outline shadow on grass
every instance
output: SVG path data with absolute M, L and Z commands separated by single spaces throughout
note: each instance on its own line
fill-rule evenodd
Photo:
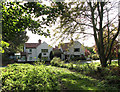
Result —
M 96 86 L 97 84 L 97 80 L 94 80 L 88 77 L 81 75 L 77 75 L 70 73 L 72 74 L 61 74 L 60 77 L 60 79 L 61 77 L 60 82 L 62 86 L 62 89 L 65 90 L 96 90 L 101 89 Z

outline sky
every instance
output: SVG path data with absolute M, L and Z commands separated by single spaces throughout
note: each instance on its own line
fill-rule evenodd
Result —
M 27 43 L 38 43 L 39 38 L 43 43 L 45 40 L 46 43 L 54 47 L 54 46 L 59 44 L 59 41 L 57 41 L 57 42 L 53 44 L 53 41 L 50 41 L 53 39 L 48 37 L 46 39 L 46 37 L 35 34 L 34 35 L 31 31 L 27 30 L 27 36 L 29 36 L 29 41 L 28 39 Z M 89 46 L 90 47 L 94 45 L 95 44 L 94 39 L 94 37 L 89 37 L 89 38 L 83 41 L 83 39 L 79 39 L 78 41 L 85 46 Z M 63 41 L 66 42 L 70 42 L 67 40 Z
M 26 30 L 27 32 L 27 36 L 29 36 L 29 41 L 28 39 L 27 43 L 37 43 L 40 38 L 43 43 L 44 41 L 50 45 L 54 47 L 54 46 L 59 44 L 59 43 L 57 40 L 56 43 L 53 44 L 53 41 L 50 41 L 54 39 L 48 37 L 46 38 L 43 36 L 39 36 L 41 35 L 34 34 L 28 30 Z M 95 45 L 94 37 L 93 36 L 89 36 L 87 39 L 83 40 L 84 39 L 79 39 L 78 41 L 85 46 L 92 47 L 94 45 Z M 47 1 L 42 2 L 45 4 L 50 5 Z M 51 35 L 52 33 L 53 35 L 52 30 L 54 29 L 50 28 Z M 64 43 L 66 42 L 70 42 L 67 40 L 65 40 Z M 90 28 L 89 30 L 91 30 Z

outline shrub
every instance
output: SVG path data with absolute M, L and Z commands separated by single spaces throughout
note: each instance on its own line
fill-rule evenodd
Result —
M 83 54 L 79 57 L 76 57 L 70 58 L 75 61 L 82 60 L 86 60 L 86 58 Z
M 63 66 L 64 62 L 65 61 L 63 61 L 59 58 L 55 57 L 50 61 L 51 65 L 58 66 Z
M 15 91 L 26 90 L 26 91 L 31 90 L 35 90 L 33 91 L 40 90 L 56 90 L 60 89 L 60 87 L 58 81 L 58 77 L 55 72 L 51 71 L 52 70 L 43 65 L 35 66 L 28 64 L 12 64 L 14 65 L 9 65 L 3 69 L 2 74 L 2 91 L 13 91 L 11 90 Z
M 91 58 L 94 60 L 98 60 L 99 59 L 99 55 L 97 54 L 93 54 Z

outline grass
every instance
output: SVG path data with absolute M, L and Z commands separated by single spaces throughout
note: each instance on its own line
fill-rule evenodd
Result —
M 100 62 L 90 63 L 84 63 L 80 64 L 79 62 L 75 64 L 74 62 L 68 63 L 67 64 L 63 63 L 58 63 L 56 60 L 55 64 L 51 64 L 54 65 L 56 65 L 60 67 L 66 67 L 68 69 L 77 73 L 82 73 L 80 74 L 85 75 L 93 78 L 94 79 L 98 80 L 99 81 L 98 84 L 99 87 L 106 90 L 119 90 L 120 88 L 120 67 L 118 66 L 118 62 L 116 61 L 112 61 L 112 64 L 109 66 L 105 68 L 103 68 L 100 66 Z M 52 63 L 54 62 L 54 58 L 52 62 Z
M 53 66 L 37 65 L 23 64 L 11 64 L 6 67 L 2 69 L 2 91 L 12 91 L 31 90 L 37 91 L 42 90 L 96 90 L 101 88 L 97 87 L 98 83 L 98 80 L 96 80 L 90 77 L 84 75 L 80 73 L 73 72 L 66 68 L 62 68 Z
M 102 90 L 100 89 L 107 90 L 119 90 L 120 86 L 120 77 L 119 73 L 120 67 L 117 66 L 117 62 L 112 62 L 112 65 L 108 67 L 102 69 L 101 72 L 98 72 L 97 70 L 97 66 L 101 65 L 98 62 L 89 64 L 74 64 L 72 63 L 66 64 L 63 62 L 59 64 L 61 65 L 55 64 L 56 65 L 60 67 L 58 67 L 49 65 L 49 66 L 44 65 L 40 64 L 42 65 L 19 64 L 10 64 L 6 67 L 2 68 L 2 91 L 19 91 L 23 90 L 26 91 L 31 90 L 36 91 L 45 90 L 49 91 L 50 90 L 60 90 L 58 91 L 67 90 Z M 63 68 L 63 66 L 65 67 L 67 68 Z M 57 64 L 57 61 L 56 62 Z
M 58 75 L 60 79 L 59 82 L 61 83 L 62 89 L 73 90 L 96 90 L 100 88 L 96 87 L 97 84 L 96 84 L 98 81 L 94 79 L 93 79 L 90 77 L 83 75 L 79 73 L 73 72 L 69 70 L 66 68 L 60 68 L 52 67 L 53 71 L 54 70 L 58 69 L 56 70 L 60 72 L 60 74 Z M 50 67 L 52 66 L 47 66 Z

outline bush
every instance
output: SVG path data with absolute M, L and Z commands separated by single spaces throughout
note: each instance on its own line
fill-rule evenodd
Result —
M 99 55 L 97 54 L 93 54 L 91 58 L 94 60 L 98 60 L 99 59 Z
M 55 57 L 50 61 L 51 65 L 58 66 L 63 66 L 64 62 L 65 61 L 63 61 L 59 58 Z
M 25 91 L 31 90 L 35 90 L 33 91 L 40 90 L 59 90 L 60 88 L 58 80 L 58 76 L 55 75 L 57 74 L 50 69 L 43 65 L 35 66 L 28 64 L 11 64 L 13 65 L 9 65 L 3 69 L 2 74 L 2 91 L 10 91 L 15 90 L 13 91 L 27 90 Z
M 83 54 L 79 57 L 76 57 L 70 58 L 75 61 L 82 60 L 86 60 L 86 58 Z

